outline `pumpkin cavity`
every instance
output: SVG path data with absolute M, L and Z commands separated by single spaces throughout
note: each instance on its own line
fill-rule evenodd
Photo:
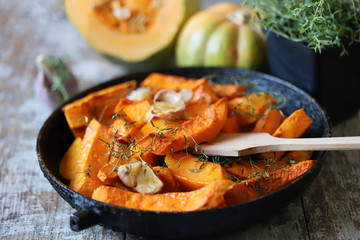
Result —
M 161 0 L 109 0 L 102 0 L 94 7 L 94 12 L 97 17 L 103 24 L 112 29 L 117 29 L 123 34 L 141 34 L 147 32 L 154 22 L 157 16 L 157 13 L 161 6 Z

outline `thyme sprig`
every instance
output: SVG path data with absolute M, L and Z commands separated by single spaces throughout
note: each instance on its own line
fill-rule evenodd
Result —
M 57 92 L 61 95 L 63 100 L 67 100 L 69 99 L 69 95 L 67 91 L 64 86 L 64 83 L 69 81 L 73 77 L 72 76 L 65 62 L 62 58 L 58 58 L 54 56 L 48 56 L 49 60 L 50 67 L 55 74 L 53 76 L 53 83 L 51 87 L 51 91 Z
M 333 46 L 339 46 L 342 50 L 341 55 L 348 54 L 346 47 L 356 42 L 360 42 L 360 2 L 357 0 L 303 0 L 275 1 L 271 0 L 244 0 L 244 4 L 254 9 L 257 14 L 258 19 L 255 20 L 265 29 L 281 36 L 304 44 L 320 53 L 325 48 Z
M 86 171 L 80 172 L 75 172 L 78 173 L 85 173 L 89 179 L 90 177 L 90 173 L 92 169 L 91 168 L 92 165 L 90 165 L 92 164 L 88 165 L 88 169 Z
M 49 80 L 51 91 L 57 94 L 60 99 L 64 101 L 69 99 L 69 94 L 66 88 L 65 89 L 65 84 L 73 78 L 71 73 L 66 64 L 65 59 L 51 55 L 39 55 L 36 60 L 36 64 L 39 70 L 42 71 Z

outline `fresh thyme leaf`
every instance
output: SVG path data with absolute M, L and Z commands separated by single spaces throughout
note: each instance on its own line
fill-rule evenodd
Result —
M 195 152 L 198 152 L 199 148 L 199 145 L 197 144 L 195 144 L 194 149 Z
M 285 118 L 286 117 L 284 113 L 281 109 L 279 109 L 281 116 Z
M 130 125 L 132 125 L 136 123 L 136 121 L 132 121 L 134 122 L 127 122 L 123 125 L 126 127 Z
M 119 166 L 112 162 L 113 168 L 108 174 L 112 174 L 110 173 L 114 172 L 118 171 Z
M 230 175 L 228 179 L 236 183 L 238 183 L 242 181 L 242 180 L 234 175 Z
M 88 170 L 83 172 L 75 172 L 78 173 L 86 173 L 87 177 L 91 178 L 90 177 L 90 173 L 92 164 L 91 166 L 91 164 L 89 165 L 88 166 Z
M 196 173 L 200 172 L 200 170 L 204 167 L 205 163 L 203 161 L 202 163 L 199 167 L 198 169 L 189 169 L 189 171 Z
M 89 123 L 89 119 L 88 116 L 84 115 L 77 121 L 78 124 L 81 123 L 82 119 L 84 119 L 84 121 L 87 125 Z
M 91 163 L 88 167 L 88 171 L 86 173 L 89 178 L 90 178 L 90 173 L 92 164 L 91 166 Z
M 320 53 L 324 49 L 328 47 L 337 46 L 342 49 L 341 55 L 347 55 L 346 47 L 356 42 L 360 42 L 360 2 L 357 0 L 321 0 L 311 1 L 307 0 L 289 1 L 257 0 L 244 0 L 244 4 L 254 9 L 257 14 L 258 18 L 257 22 L 265 29 L 273 32 L 281 36 L 304 44 Z
M 98 118 L 98 121 L 101 122 L 102 122 L 103 119 L 107 108 L 108 108 L 108 105 L 105 105 L 101 110 L 101 112 Z
M 171 149 L 172 158 L 176 159 L 175 154 L 172 146 Z
M 211 156 L 209 160 L 209 161 L 220 164 L 222 167 L 227 168 L 232 167 L 233 163 L 233 161 L 229 160 L 227 157 L 223 156 Z

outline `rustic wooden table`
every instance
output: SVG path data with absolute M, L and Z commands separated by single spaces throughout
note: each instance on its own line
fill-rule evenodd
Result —
M 48 107 L 34 96 L 32 86 L 36 72 L 34 62 L 36 56 L 41 53 L 66 56 L 71 60 L 73 71 L 81 81 L 81 90 L 127 71 L 106 61 L 87 45 L 66 18 L 59 5 L 47 0 L 27 1 L 16 0 L 12 1 L 0 0 L 0 110 L 0 174 L 0 239 L 136 239 L 136 237 L 125 233 L 117 233 L 98 226 L 79 232 L 72 232 L 69 227 L 69 215 L 75 211 L 65 201 L 60 198 L 43 176 L 38 166 L 35 148 L 37 134 L 42 124 L 52 111 Z M 331 152 L 320 174 L 308 189 L 298 197 L 288 206 L 273 216 L 262 219 L 259 223 L 241 231 L 225 235 L 220 239 L 360 239 L 360 151 L 349 151 L 347 152 Z M 333 132 L 334 136 L 360 135 L 360 113 L 334 127 Z M 206 6 L 215 1 L 205 1 Z

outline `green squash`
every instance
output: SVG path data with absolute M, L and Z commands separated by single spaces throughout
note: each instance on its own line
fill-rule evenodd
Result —
M 251 27 L 247 24 L 250 13 L 251 14 L 250 10 L 231 3 L 220 3 L 211 7 L 192 16 L 181 31 L 176 44 L 176 62 L 178 66 L 221 66 L 238 67 L 248 69 L 263 71 L 267 71 L 267 55 L 265 38 L 261 31 Z

